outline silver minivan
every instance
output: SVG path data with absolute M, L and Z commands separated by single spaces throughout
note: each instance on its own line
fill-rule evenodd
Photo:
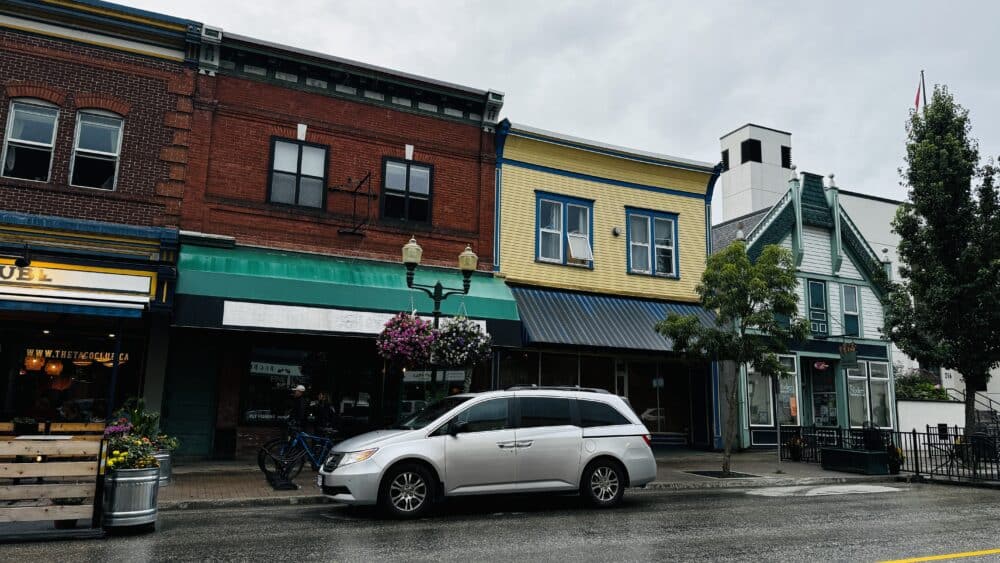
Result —
M 396 428 L 367 433 L 339 443 L 321 468 L 317 483 L 324 494 L 341 503 L 360 505 L 380 505 L 392 516 L 413 518 L 426 512 L 434 501 L 449 496 L 535 492 L 578 491 L 594 507 L 609 507 L 618 504 L 626 487 L 642 487 L 657 477 L 648 431 L 624 399 L 603 390 L 572 388 L 516 387 L 508 390 L 450 396 L 432 404 Z

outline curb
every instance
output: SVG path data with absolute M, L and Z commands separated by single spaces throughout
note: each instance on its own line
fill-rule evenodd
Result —
M 637 491 L 673 491 L 719 489 L 737 489 L 794 486 L 815 486 L 854 483 L 881 482 L 912 482 L 909 478 L 888 475 L 884 476 L 801 478 L 767 478 L 721 479 L 717 481 L 693 482 L 669 482 L 653 481 Z M 322 495 L 303 495 L 283 497 L 261 497 L 238 499 L 202 499 L 178 501 L 167 501 L 159 503 L 158 510 L 167 512 L 185 510 L 267 507 L 272 506 L 282 506 L 336 504 L 334 500 Z
M 202 499 L 178 501 L 167 501 L 158 503 L 158 511 L 167 511 L 236 508 L 306 505 L 331 504 L 336 501 L 322 495 L 303 495 L 301 496 L 277 497 L 261 497 L 238 499 Z

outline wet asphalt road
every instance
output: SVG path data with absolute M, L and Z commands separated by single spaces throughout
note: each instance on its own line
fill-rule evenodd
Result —
M 330 505 L 176 511 L 161 513 L 158 532 L 147 535 L 84 541 L 0 545 L 0 561 L 126 561 L 283 560 L 374 561 L 380 560 L 547 561 L 872 561 L 1000 548 L 1000 491 L 935 485 L 890 484 L 893 491 L 809 496 L 816 488 L 786 488 L 764 492 L 775 496 L 760 496 L 761 490 L 709 490 L 678 492 L 629 492 L 622 507 L 608 511 L 589 511 L 574 497 L 464 499 L 447 503 L 433 516 L 420 521 L 400 522 L 380 519 L 373 512 Z M 965 561 L 1000 560 L 999 554 Z

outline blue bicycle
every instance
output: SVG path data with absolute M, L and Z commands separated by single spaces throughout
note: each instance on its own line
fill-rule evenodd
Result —
M 318 471 L 329 455 L 335 443 L 336 431 L 330 430 L 321 435 L 310 434 L 300 429 L 291 429 L 286 436 L 269 441 L 258 452 L 258 465 L 265 474 L 273 474 L 280 475 L 287 479 L 294 479 L 301 471 L 307 460 L 314 471 Z

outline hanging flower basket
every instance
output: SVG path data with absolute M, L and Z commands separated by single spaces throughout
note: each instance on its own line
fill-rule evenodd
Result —
M 492 340 L 490 335 L 482 330 L 478 323 L 463 317 L 459 317 L 452 320 L 438 330 L 431 351 L 431 361 L 436 366 L 452 368 L 471 368 L 490 357 Z
M 382 331 L 377 338 L 376 342 L 379 354 L 382 358 L 405 367 L 422 367 L 429 364 L 432 345 L 435 339 L 435 334 L 430 323 L 414 315 L 403 313 L 399 313 L 387 321 Z

